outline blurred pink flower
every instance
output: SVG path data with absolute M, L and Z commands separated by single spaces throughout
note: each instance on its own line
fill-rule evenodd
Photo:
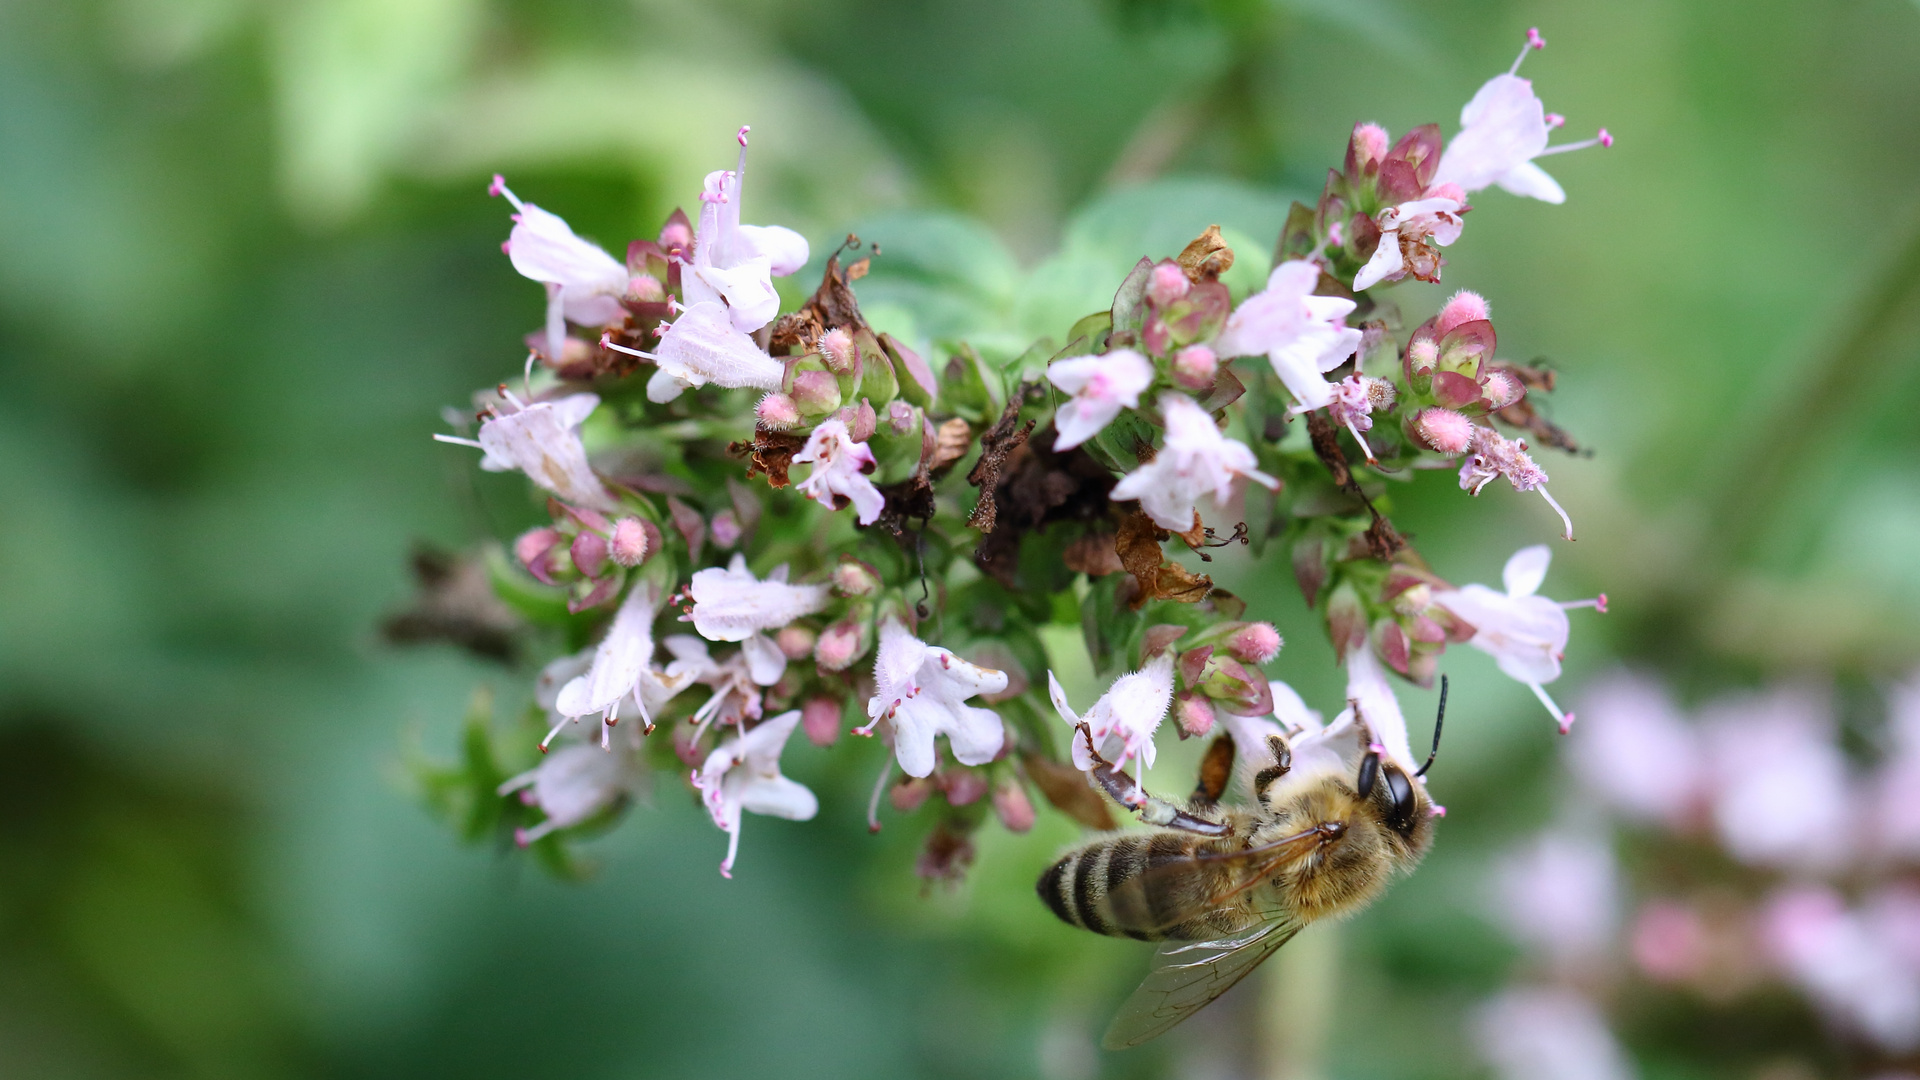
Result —
M 621 322 L 627 313 L 619 301 L 629 288 L 629 269 L 601 248 L 578 237 L 563 219 L 519 198 L 495 174 L 488 194 L 503 196 L 515 207 L 515 224 L 504 247 L 516 271 L 546 285 L 549 297 L 545 329 L 546 357 L 557 364 L 566 338 L 565 322 L 595 327 Z
M 1433 602 L 1475 629 L 1470 645 L 1494 657 L 1503 673 L 1529 687 L 1566 733 L 1574 717 L 1560 709 L 1543 687 L 1558 678 L 1571 627 L 1564 609 L 1570 606 L 1596 606 L 1592 600 L 1564 604 L 1536 595 L 1551 562 L 1551 551 L 1544 545 L 1535 545 L 1517 551 L 1506 563 L 1503 572 L 1504 594 L 1479 583 L 1433 593 Z
M 1482 86 L 1461 112 L 1462 129 L 1446 147 L 1434 176 L 1434 184 L 1453 183 L 1470 193 L 1494 184 L 1514 194 L 1556 204 L 1565 202 L 1564 190 L 1532 159 L 1594 145 L 1610 146 L 1613 140 L 1604 129 L 1593 139 L 1548 149 L 1549 132 L 1562 121 L 1548 115 L 1529 82 L 1516 74 L 1529 51 L 1545 46 L 1537 31 L 1530 31 L 1528 41 L 1509 73 L 1497 75 Z
M 1572 771 L 1582 783 L 1615 810 L 1636 821 L 1681 826 L 1703 796 L 1704 766 L 1699 734 L 1687 722 L 1659 683 L 1636 673 L 1620 669 L 1589 685 L 1580 710 L 1583 720 L 1564 748 Z
M 1047 377 L 1059 389 L 1073 396 L 1058 408 L 1055 416 L 1056 438 L 1053 449 L 1058 452 L 1077 446 L 1096 435 L 1117 417 L 1122 409 L 1138 407 L 1140 394 L 1153 383 L 1154 368 L 1150 361 L 1134 350 L 1121 348 L 1098 356 L 1079 356 L 1055 361 L 1047 366 Z
M 546 819 L 531 828 L 516 829 L 515 840 L 521 847 L 532 843 L 554 831 L 578 825 L 599 814 L 633 791 L 642 771 L 636 756 L 623 747 L 605 750 L 593 745 L 575 743 L 563 746 L 542 760 L 537 767 L 508 780 L 497 789 L 502 796 L 521 790 L 523 801 L 543 811 Z
M 876 465 L 875 458 L 865 442 L 853 440 L 845 421 L 830 418 L 816 426 L 803 449 L 791 458 L 795 464 L 811 464 L 813 468 L 808 478 L 795 484 L 795 490 L 830 509 L 839 509 L 843 498 L 853 506 L 859 525 L 870 525 L 878 518 L 885 505 L 885 498 L 866 476 Z
M 1762 918 L 1762 936 L 1770 954 L 1790 979 L 1833 1019 L 1859 1032 L 1884 1049 L 1900 1054 L 1920 1047 L 1920 977 L 1877 939 L 1867 921 L 1848 909 L 1840 895 L 1828 887 L 1802 885 L 1784 888 L 1770 899 Z
M 1604 835 L 1563 829 L 1544 832 L 1498 860 L 1493 875 L 1493 908 L 1504 931 L 1517 940 L 1542 952 L 1560 969 L 1577 969 L 1611 952 L 1618 918 L 1618 881 L 1613 852 Z
M 1875 828 L 1875 842 L 1881 853 L 1896 860 L 1920 861 L 1920 779 L 1920 673 L 1896 688 L 1890 693 L 1888 729 L 1889 753 L 1874 779 L 1873 811 L 1869 816 Z
M 1480 1052 L 1502 1080 L 1632 1080 L 1636 1071 L 1594 1002 L 1574 990 L 1555 987 L 1511 987 L 1479 1006 L 1473 1027 Z
M 792 710 L 773 717 L 715 749 L 691 779 L 716 825 L 729 834 L 728 851 L 720 866 L 722 875 L 730 878 L 738 847 L 743 811 L 795 820 L 809 820 L 817 814 L 818 800 L 807 787 L 780 774 L 779 759 L 788 740 L 801 718 L 801 711 Z
M 1708 963 L 1708 931 L 1698 914 L 1691 906 L 1671 900 L 1655 899 L 1643 905 L 1634 920 L 1630 933 L 1630 948 L 1636 964 L 1647 977 L 1657 982 L 1678 983 L 1696 980 L 1706 971 Z
M 1712 815 L 1722 845 L 1739 860 L 1753 865 L 1817 871 L 1838 869 L 1852 856 L 1855 810 L 1846 760 L 1834 741 L 1830 704 L 1814 689 L 1802 686 L 1721 698 L 1702 709 Z
M 493 473 L 521 469 L 535 484 L 573 506 L 600 511 L 616 511 L 620 506 L 592 470 L 577 430 L 601 402 L 597 394 L 576 394 L 548 402 L 524 403 L 502 388 L 503 405 L 482 421 L 477 440 L 436 434 L 434 440 L 485 450 L 480 467 Z

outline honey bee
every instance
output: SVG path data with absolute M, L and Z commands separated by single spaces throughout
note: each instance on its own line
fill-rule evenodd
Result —
M 1095 933 L 1161 942 L 1150 973 L 1122 1007 L 1102 1040 L 1108 1050 L 1136 1046 L 1176 1026 L 1230 988 L 1314 920 L 1356 913 L 1380 895 L 1394 876 L 1414 870 L 1432 841 L 1434 808 L 1420 781 L 1437 754 L 1447 695 L 1443 677 L 1432 752 L 1416 771 L 1385 754 L 1356 708 L 1321 731 L 1269 737 L 1272 762 L 1252 776 L 1252 807 L 1218 805 L 1232 771 L 1233 742 L 1223 734 L 1208 751 L 1194 797 L 1185 807 L 1151 796 L 1095 753 L 1092 777 L 1155 829 L 1107 834 L 1066 853 L 1040 876 L 1036 892 L 1060 920 Z M 1084 724 L 1079 734 L 1093 744 Z

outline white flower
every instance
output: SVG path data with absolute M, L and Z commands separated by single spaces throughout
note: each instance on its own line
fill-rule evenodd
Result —
M 773 646 L 771 656 L 753 646 L 754 638 L 743 641 L 741 649 L 722 661 L 712 660 L 706 641 L 691 635 L 671 635 L 663 643 L 674 659 L 668 666 L 669 674 L 712 687 L 712 694 L 690 717 L 701 732 L 710 723 L 739 726 L 746 720 L 758 719 L 762 714 L 762 687 L 776 684 L 785 670 L 786 658 Z M 760 641 L 772 646 L 771 642 L 761 636 Z
M 718 301 L 702 300 L 685 309 L 673 323 L 664 327 L 657 351 L 649 352 L 620 345 L 603 336 L 601 346 L 649 360 L 658 367 L 646 386 L 648 399 L 659 404 L 673 401 L 686 390 L 711 383 L 728 388 L 776 389 L 784 378 L 784 365 L 767 354 L 754 340 L 735 326 L 726 306 Z
M 1637 821 L 1682 826 L 1702 795 L 1704 761 L 1699 737 L 1659 683 L 1640 675 L 1622 671 L 1604 677 L 1587 687 L 1580 713 L 1583 719 L 1566 748 L 1573 774 L 1617 811 Z
M 715 824 L 729 834 L 728 851 L 721 865 L 721 874 L 730 878 L 738 847 L 743 811 L 799 821 L 810 820 L 818 812 L 817 798 L 807 787 L 780 774 L 779 757 L 802 715 L 797 709 L 771 718 L 715 749 L 691 778 Z
M 860 525 L 870 525 L 878 518 L 885 505 L 885 498 L 866 476 L 877 464 L 866 443 L 853 440 L 845 423 L 838 419 L 828 419 L 815 427 L 803 449 L 791 458 L 794 464 L 812 463 L 813 468 L 809 477 L 795 485 L 797 491 L 831 509 L 840 509 L 842 497 L 852 503 Z
M 994 760 L 1003 746 L 1005 731 L 999 716 L 993 710 L 966 705 L 965 700 L 978 694 L 995 694 L 1007 689 L 1007 673 L 973 665 L 946 649 L 928 645 L 913 635 L 900 620 L 889 618 L 882 623 L 875 667 L 876 690 L 868 705 L 869 724 L 856 731 L 869 735 L 874 724 L 884 718 L 893 721 L 896 757 L 903 771 L 916 778 L 930 775 L 936 763 L 935 738 L 946 734 L 955 760 L 964 765 L 982 765 Z
M 609 727 L 617 718 L 621 704 L 631 701 L 640 709 L 643 720 L 651 726 L 651 717 L 640 689 L 642 678 L 650 668 L 654 645 L 651 626 L 660 606 L 660 588 L 652 582 L 644 579 L 633 585 L 596 650 L 588 670 L 565 683 L 555 699 L 555 711 L 567 719 L 598 714 Z
M 1356 291 L 1363 291 L 1383 281 L 1397 280 L 1407 273 L 1407 248 L 1420 248 L 1428 238 L 1439 246 L 1450 246 L 1462 232 L 1461 202 L 1447 197 L 1426 197 L 1399 204 L 1381 211 L 1375 220 L 1382 233 L 1374 255 L 1357 274 L 1353 286 Z
M 1357 306 L 1351 299 L 1313 295 L 1321 271 L 1316 264 L 1301 259 L 1284 262 L 1273 270 L 1263 291 L 1247 298 L 1233 311 L 1212 349 L 1221 357 L 1267 355 L 1278 377 L 1297 401 L 1296 412 L 1324 407 L 1333 400 L 1333 388 L 1322 376 L 1353 355 L 1361 343 L 1362 331 L 1346 327 L 1344 320 Z
M 1405 772 L 1412 775 L 1420 763 L 1411 754 L 1407 723 L 1386 671 L 1370 647 L 1362 644 L 1349 650 L 1347 656 L 1348 678 L 1347 699 L 1354 704 L 1380 749 Z M 1344 714 L 1328 730 L 1340 727 Z
M 1243 477 L 1275 490 L 1279 482 L 1256 469 L 1255 455 L 1244 443 L 1224 437 L 1209 414 L 1185 396 L 1168 393 L 1161 396 L 1161 406 L 1166 427 L 1165 445 L 1154 459 L 1124 476 L 1110 494 L 1114 501 L 1139 500 L 1143 510 L 1161 527 L 1184 534 L 1195 526 L 1197 499 L 1210 494 L 1218 505 L 1230 500 L 1234 478 Z
M 533 827 L 516 831 L 516 842 L 524 847 L 557 830 L 572 827 L 592 818 L 632 792 L 641 773 L 637 757 L 625 748 L 606 750 L 589 745 L 576 743 L 564 746 L 545 758 L 536 768 L 505 781 L 497 791 L 503 796 L 526 788 L 531 790 L 524 800 L 543 811 L 546 819 Z
M 1060 717 L 1074 730 L 1069 734 L 1073 764 L 1082 771 L 1091 770 L 1095 764 L 1086 739 L 1077 732 L 1078 725 L 1085 723 L 1101 757 L 1120 770 L 1137 757 L 1143 770 L 1152 766 L 1155 756 L 1154 734 L 1169 710 L 1174 686 L 1174 654 L 1169 648 L 1147 662 L 1140 671 L 1122 674 L 1082 717 L 1073 711 L 1056 677 L 1049 670 L 1049 696 Z
M 1762 916 L 1762 936 L 1774 958 L 1821 1009 L 1864 1034 L 1882 1048 L 1900 1055 L 1920 1047 L 1920 979 L 1859 914 L 1848 910 L 1840 896 L 1827 886 L 1802 885 L 1787 888 L 1771 898 Z
M 1493 1065 L 1498 1080 L 1633 1080 L 1636 1072 L 1594 1002 L 1572 989 L 1540 987 L 1512 987 L 1479 1006 L 1473 1027 L 1481 1054 Z
M 1891 753 L 1881 768 L 1875 782 L 1875 809 L 1869 816 L 1876 826 L 1876 840 L 1883 852 L 1899 859 L 1920 862 L 1920 800 L 1913 795 L 1920 790 L 1920 677 L 1911 677 L 1904 685 L 1895 688 L 1890 698 L 1888 727 L 1892 743 Z
M 1564 970 L 1577 970 L 1583 965 L 1605 959 L 1613 948 L 1618 919 L 1618 880 L 1613 851 L 1603 837 L 1583 831 L 1561 829 L 1540 833 L 1524 847 L 1500 857 L 1493 872 L 1493 911 L 1501 928 L 1510 936 L 1547 954 Z
M 1565 607 L 1597 605 L 1591 600 L 1562 605 L 1536 594 L 1550 565 L 1551 551 L 1543 544 L 1521 549 L 1507 561 L 1503 572 L 1504 594 L 1479 583 L 1433 593 L 1434 602 L 1475 629 L 1470 645 L 1494 657 L 1503 673 L 1529 687 L 1566 732 L 1573 722 L 1573 714 L 1562 711 L 1543 688 L 1559 676 L 1570 629 Z
M 1053 362 L 1047 369 L 1047 377 L 1056 387 L 1074 397 L 1058 409 L 1055 416 L 1056 438 L 1053 449 L 1058 452 L 1077 446 L 1096 435 L 1125 408 L 1138 407 L 1140 393 L 1153 384 L 1154 366 L 1142 355 L 1132 349 L 1117 349 L 1102 355 L 1079 356 Z
M 727 568 L 706 568 L 693 574 L 689 589 L 694 605 L 689 616 L 697 631 L 710 642 L 740 641 L 757 632 L 778 629 L 795 619 L 818 612 L 829 602 L 830 588 L 826 585 L 795 585 L 787 583 L 788 569 L 785 564 L 775 568 L 763 582 L 748 571 L 744 554 L 734 554 Z
M 1509 192 L 1555 204 L 1565 202 L 1565 193 L 1558 183 L 1532 161 L 1538 157 L 1597 145 L 1612 146 L 1612 138 L 1603 127 L 1594 139 L 1548 148 L 1549 132 L 1564 121 L 1545 112 L 1529 81 L 1516 75 L 1529 50 L 1545 46 L 1536 32 L 1530 32 L 1528 43 L 1508 73 L 1498 75 L 1484 84 L 1461 112 L 1462 131 L 1446 146 L 1434 176 L 1433 185 L 1452 184 L 1469 193 L 1494 184 Z
M 595 394 L 578 394 L 552 401 L 525 405 L 509 392 L 503 392 L 505 412 L 496 411 L 482 423 L 477 440 L 435 434 L 437 441 L 480 448 L 486 452 L 480 466 L 487 471 L 521 470 L 539 486 L 573 506 L 604 511 L 617 511 L 620 506 L 591 468 L 577 429 L 596 408 L 600 400 Z
M 703 205 L 694 241 L 693 259 L 683 272 L 682 282 L 688 303 L 723 302 L 735 328 L 750 334 L 769 323 L 778 312 L 779 299 L 769 277 L 789 275 L 808 262 L 809 250 L 806 240 L 793 230 L 777 226 L 750 226 L 739 223 L 748 128 L 739 130 L 740 157 L 735 171 L 716 171 L 707 175 L 701 197 Z
M 1752 865 L 1817 870 L 1839 869 L 1853 853 L 1856 815 L 1852 799 L 1855 788 L 1844 753 L 1835 745 L 1831 704 L 1810 687 L 1786 687 L 1763 693 L 1731 696 L 1708 704 L 1701 711 L 1712 814 L 1722 845 L 1738 860 Z
M 548 359 L 558 361 L 565 338 L 565 321 L 597 327 L 624 321 L 626 311 L 619 301 L 629 288 L 628 268 L 599 247 L 577 237 L 563 219 L 515 196 L 496 174 L 489 192 L 506 197 L 517 211 L 506 248 L 514 268 L 524 276 L 546 284 L 549 298 L 545 329 Z

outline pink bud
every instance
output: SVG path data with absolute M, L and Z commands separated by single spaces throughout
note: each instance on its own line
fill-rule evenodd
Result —
M 909 813 L 919 808 L 936 789 L 933 779 L 924 777 L 905 780 L 893 787 L 889 793 L 889 800 L 895 809 L 903 813 Z
M 801 416 L 809 418 L 823 417 L 841 407 L 842 400 L 838 380 L 832 373 L 825 371 L 810 371 L 804 370 L 794 373 L 791 397 Z
M 1176 716 L 1182 730 L 1189 736 L 1202 736 L 1210 732 L 1216 721 L 1216 713 L 1211 703 L 1204 697 L 1183 692 L 1176 704 Z
M 1483 297 L 1472 291 L 1463 290 L 1456 293 L 1445 304 L 1436 318 L 1434 329 L 1435 334 L 1443 337 L 1452 330 L 1463 323 L 1489 319 L 1489 308 Z
M 1421 410 L 1412 423 L 1414 438 L 1428 448 L 1448 455 L 1463 453 L 1471 443 L 1473 428 L 1471 421 L 1461 413 L 1435 406 Z
M 872 566 L 844 555 L 841 562 L 835 568 L 832 581 L 834 591 L 841 596 L 856 597 L 868 596 L 877 591 L 881 584 L 879 576 Z
M 1422 336 L 1411 341 L 1408 347 L 1408 357 L 1410 366 L 1415 373 L 1429 372 L 1435 365 L 1438 357 L 1438 345 L 1434 339 Z
M 1671 983 L 1688 981 L 1702 974 L 1707 964 L 1707 929 L 1691 907 L 1669 900 L 1651 900 L 1641 910 L 1632 925 L 1630 947 L 1635 961 L 1645 975 L 1654 981 Z
M 640 302 L 656 303 L 664 301 L 666 297 L 665 289 L 659 281 L 650 275 L 637 275 L 630 279 L 628 292 L 631 297 Z
M 540 527 L 528 531 L 517 538 L 514 544 L 514 552 L 517 559 L 525 566 L 530 567 L 545 554 L 561 538 L 559 533 L 551 527 Z
M 1007 778 L 994 789 L 992 802 L 994 810 L 1002 824 L 1008 831 L 1015 833 L 1027 833 L 1036 821 L 1035 807 L 1024 788 L 1017 779 Z
M 692 246 L 693 235 L 689 224 L 677 217 L 664 225 L 659 236 L 659 247 L 670 251 L 676 249 L 684 251 Z
M 731 509 L 723 509 L 714 515 L 711 522 L 711 536 L 715 544 L 722 549 L 731 549 L 739 540 L 743 532 L 737 517 Z
M 1156 307 L 1164 308 L 1185 297 L 1191 288 L 1191 284 L 1185 272 L 1177 263 L 1163 262 L 1153 268 L 1147 288 L 1147 296 Z
M 613 535 L 609 553 L 614 562 L 625 567 L 633 567 L 639 565 L 657 545 L 649 536 L 645 523 L 636 518 L 628 517 L 619 520 L 613 527 Z
M 1352 133 L 1350 144 L 1353 151 L 1356 166 L 1363 170 L 1367 165 L 1380 162 L 1385 156 L 1389 147 L 1390 139 L 1386 130 L 1375 123 L 1362 123 L 1356 125 Z
M 977 801 L 988 792 L 988 780 L 981 770 L 965 768 L 951 768 L 939 773 L 941 786 L 950 806 L 965 806 Z
M 830 626 L 820 634 L 815 646 L 814 655 L 817 664 L 823 671 L 846 671 L 858 658 L 862 651 L 859 625 L 844 621 Z
M 828 368 L 838 374 L 850 374 L 854 369 L 856 354 L 854 338 L 847 330 L 836 328 L 823 335 L 818 346 Z
M 802 421 L 797 404 L 791 396 L 775 391 L 764 396 L 756 407 L 756 420 L 760 426 L 773 430 L 782 430 L 797 427 Z
M 1263 664 L 1272 660 L 1279 652 L 1283 643 L 1281 636 L 1271 624 L 1266 622 L 1254 622 L 1236 632 L 1228 641 L 1227 648 L 1236 658 L 1246 663 Z
M 779 630 L 775 640 L 782 653 L 790 660 L 797 660 L 805 658 L 813 652 L 817 641 L 817 634 L 811 629 L 797 625 L 790 625 Z
M 1172 380 L 1182 388 L 1195 391 L 1203 391 L 1213 386 L 1218 370 L 1218 361 L 1214 352 L 1205 345 L 1195 344 L 1182 349 L 1175 355 L 1171 367 Z
M 820 696 L 809 699 L 803 706 L 801 724 L 806 737 L 816 746 L 824 747 L 832 745 L 841 733 L 843 721 L 843 704 L 838 700 L 830 697 Z
M 914 409 L 906 401 L 896 400 L 887 405 L 887 418 L 889 427 L 894 435 L 905 435 L 914 429 L 915 425 Z
M 608 545 L 604 538 L 594 532 L 581 532 L 574 539 L 570 548 L 570 555 L 576 567 L 583 574 L 590 578 L 598 578 L 605 569 L 609 554 Z
M 1500 409 L 1512 404 L 1524 396 L 1524 386 L 1510 374 L 1497 368 L 1489 370 L 1483 382 L 1483 395 L 1492 409 Z
M 841 410 L 841 418 L 848 428 L 849 437 L 858 442 L 865 442 L 873 437 L 878 423 L 876 414 L 868 401 L 863 398 L 858 406 L 851 406 Z

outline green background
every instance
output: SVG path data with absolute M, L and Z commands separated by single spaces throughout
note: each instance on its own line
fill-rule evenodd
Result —
M 1523 69 L 1575 138 L 1604 123 L 1619 145 L 1547 161 L 1570 195 L 1561 207 L 1484 193 L 1445 278 L 1489 296 L 1506 356 L 1549 359 L 1562 373 L 1553 415 L 1596 451 L 1591 459 L 1542 458 L 1581 539 L 1559 544 L 1546 592 L 1560 599 L 1608 591 L 1614 614 L 1577 613 L 1562 698 L 1618 659 L 1659 670 L 1694 695 L 1799 673 L 1838 678 L 1851 724 L 1874 724 L 1878 687 L 1920 655 L 1920 373 L 1920 9 L 1907 0 L 1724 4 L 1181 0 L 706 0 L 15 0 L 0 9 L 0 1076 L 36 1077 L 1234 1076 L 1439 1077 L 1480 1073 L 1461 1019 L 1518 961 L 1481 911 L 1488 853 L 1551 816 L 1561 779 L 1551 724 L 1526 692 L 1468 649 L 1449 654 L 1455 722 L 1434 789 L 1452 809 L 1432 859 L 1382 903 L 1151 1050 L 1102 1056 L 1090 1041 L 1144 962 L 1138 949 L 1055 924 L 1028 891 L 1035 873 L 1073 831 L 1052 815 L 1027 839 L 989 830 L 969 884 L 924 898 L 909 868 L 925 820 L 896 820 L 875 840 L 859 821 L 878 747 L 792 748 L 787 767 L 824 796 L 816 823 L 750 822 L 736 881 L 713 873 L 724 842 L 670 775 L 621 828 L 587 846 L 599 870 L 584 886 L 555 883 L 507 852 L 460 846 L 408 790 L 408 753 L 449 754 L 472 686 L 520 680 L 445 649 L 392 650 L 375 627 L 410 595 L 404 556 L 416 539 L 464 546 L 535 514 L 513 478 L 474 477 L 472 454 L 428 442 L 443 407 L 513 371 L 542 298 L 499 254 L 507 212 L 483 193 L 490 172 L 618 251 L 730 162 L 735 125 L 756 127 L 747 219 L 799 226 L 821 252 L 851 228 L 891 249 L 862 290 L 879 319 L 926 337 L 967 326 L 1014 349 L 1099 305 L 1138 254 L 1164 255 L 1213 220 L 1261 262 L 1289 198 L 1314 194 L 1354 120 L 1444 124 L 1538 24 L 1551 44 Z M 1494 581 L 1507 554 L 1556 531 L 1545 505 L 1499 486 L 1470 501 L 1443 472 L 1395 492 L 1396 519 L 1453 581 Z M 1270 671 L 1328 708 L 1341 683 L 1282 565 L 1238 562 L 1224 574 L 1292 639 Z M 1648 1076 L 1749 1075 L 1740 1052 L 1667 1031 L 1636 1040 Z M 1417 318 L 1445 292 L 1413 285 L 1396 297 Z M 1417 732 L 1433 696 L 1404 693 Z

